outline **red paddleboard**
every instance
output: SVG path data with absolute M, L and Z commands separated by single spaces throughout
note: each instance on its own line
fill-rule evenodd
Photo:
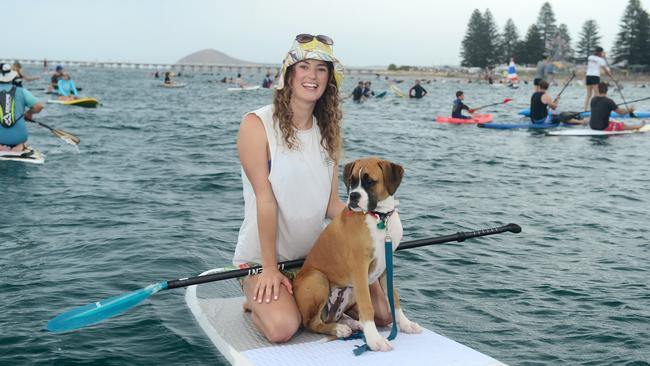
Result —
M 439 116 L 436 117 L 436 122 L 441 123 L 467 124 L 480 123 L 486 123 L 492 121 L 492 114 L 474 114 L 471 119 L 462 119 L 449 117 Z

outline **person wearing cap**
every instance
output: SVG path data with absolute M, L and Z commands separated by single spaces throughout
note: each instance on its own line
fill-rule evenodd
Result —
M 63 77 L 58 80 L 57 85 L 57 91 L 59 95 L 58 100 L 72 100 L 80 98 L 74 82 L 70 77 L 69 73 L 63 73 Z
M 586 81 L 587 94 L 585 99 L 584 108 L 585 111 L 589 111 L 591 97 L 598 93 L 599 84 L 601 81 L 600 75 L 602 69 L 608 76 L 613 77 L 605 59 L 605 54 L 603 48 L 597 45 L 594 50 L 594 54 L 589 56 L 587 60 Z
M 299 34 L 295 39 L 282 64 L 273 98 L 272 104 L 246 114 L 241 122 L 237 142 L 242 171 L 242 179 L 245 205 L 243 222 L 239 232 L 233 263 L 243 269 L 257 263 L 264 269 L 261 273 L 244 278 L 241 282 L 246 299 L 243 310 L 252 312 L 252 320 L 263 336 L 271 342 L 287 342 L 301 325 L 301 316 L 294 299 L 291 281 L 298 271 L 279 271 L 277 262 L 305 257 L 325 226 L 326 218 L 335 218 L 345 207 L 338 194 L 338 164 L 342 155 L 342 114 L 339 97 L 343 79 L 343 66 L 334 56 L 332 38 L 323 35 Z M 376 314 L 390 318 L 385 295 L 376 296 L 378 302 Z M 371 294 L 383 294 L 378 282 L 371 285 Z
M 28 131 L 25 122 L 26 118 L 31 120 L 33 114 L 38 113 L 42 110 L 43 106 L 29 91 L 21 86 L 19 82 L 18 73 L 12 70 L 10 64 L 0 64 L 0 151 L 22 152 L 25 148 L 25 144 L 28 139 Z M 8 110 L 4 110 L 7 105 L 13 106 Z
M 632 107 L 625 109 L 620 107 L 611 99 L 607 97 L 608 85 L 606 82 L 600 82 L 597 86 L 597 94 L 592 98 L 590 103 L 591 109 L 591 113 L 589 121 L 590 128 L 594 130 L 611 131 L 637 130 L 646 124 L 643 122 L 639 125 L 634 126 L 626 125 L 624 122 L 610 121 L 611 112 L 613 111 L 621 115 L 632 113 L 635 109 Z
M 54 72 L 51 77 L 51 83 L 48 89 L 47 93 L 54 93 L 57 91 L 58 87 L 58 82 L 63 76 L 63 71 L 64 69 L 62 65 L 57 65 Z

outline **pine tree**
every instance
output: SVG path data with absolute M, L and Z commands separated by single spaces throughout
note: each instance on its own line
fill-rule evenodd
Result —
M 556 34 L 554 38 L 550 40 L 548 49 L 549 49 L 553 60 L 558 61 L 568 61 L 572 60 L 574 55 L 574 51 L 571 45 L 571 37 L 568 28 L 565 24 L 561 24 L 558 28 Z
M 462 42 L 461 57 L 461 65 L 467 67 L 484 67 L 485 59 L 482 60 L 481 50 L 482 48 L 480 44 L 481 40 L 481 33 L 483 30 L 483 17 L 478 9 L 475 9 L 472 14 L 469 21 L 466 34 Z
M 550 41 L 554 38 L 557 31 L 557 28 L 555 16 L 551 6 L 549 2 L 545 2 L 542 6 L 539 13 L 536 25 L 541 35 L 544 47 L 549 50 L 549 45 Z
M 588 57 L 594 50 L 596 46 L 599 46 L 601 37 L 599 34 L 599 29 L 596 21 L 592 19 L 587 19 L 583 24 L 582 29 L 580 34 L 580 38 L 577 45 L 577 49 L 576 62 L 585 63 Z
M 520 51 L 521 53 L 519 56 L 519 63 L 524 64 L 534 64 L 541 59 L 542 55 L 545 51 L 544 43 L 542 35 L 537 26 L 534 24 L 529 27 L 529 28 L 521 47 Z
M 500 61 L 502 63 L 509 63 L 511 57 L 515 57 L 517 52 L 517 48 L 520 42 L 519 35 L 518 31 L 512 19 L 510 17 L 506 22 L 503 32 L 499 49 Z M 519 62 L 520 61 L 518 58 L 514 58 Z
M 482 47 L 485 55 L 486 65 L 494 65 L 500 62 L 499 51 L 499 46 L 501 42 L 501 37 L 498 31 L 498 28 L 492 14 L 489 9 L 486 9 L 483 14 L 483 30 L 482 34 L 483 36 Z
M 620 29 L 613 50 L 614 58 L 615 62 L 627 61 L 628 65 L 650 65 L 650 18 L 647 12 L 641 7 L 640 0 L 630 0 L 625 10 L 621 23 Z

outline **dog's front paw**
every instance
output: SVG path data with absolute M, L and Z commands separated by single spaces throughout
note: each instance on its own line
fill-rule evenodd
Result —
M 375 336 L 366 336 L 366 342 L 370 349 L 374 351 L 383 351 L 381 352 L 390 351 L 393 349 L 392 344 L 385 338 L 379 334 Z
M 401 332 L 408 333 L 421 333 L 423 329 L 420 325 L 407 319 L 406 323 L 402 322 L 398 322 L 398 327 Z
M 409 320 L 404 314 L 401 308 L 399 308 L 396 315 L 398 325 L 398 329 L 402 332 L 407 333 L 422 333 L 423 328 L 416 323 Z
M 344 337 L 348 337 L 352 334 L 352 329 L 348 325 L 337 323 L 336 326 L 336 336 L 340 338 Z

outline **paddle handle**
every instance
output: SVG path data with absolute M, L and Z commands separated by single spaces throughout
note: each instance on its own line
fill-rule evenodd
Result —
M 477 237 L 497 234 L 505 232 L 519 233 L 522 229 L 519 225 L 512 223 L 503 226 L 466 232 L 458 232 L 454 234 L 432 238 L 415 240 L 401 243 L 396 250 L 401 250 L 456 241 L 461 242 L 467 239 Z M 262 270 L 261 266 L 246 268 L 211 274 L 206 275 L 167 281 L 167 289 L 170 289 L 211 282 L 230 279 L 259 274 Z M 278 263 L 278 269 L 283 270 L 293 269 L 301 267 L 304 263 L 304 259 L 298 259 L 296 260 L 286 261 Z

